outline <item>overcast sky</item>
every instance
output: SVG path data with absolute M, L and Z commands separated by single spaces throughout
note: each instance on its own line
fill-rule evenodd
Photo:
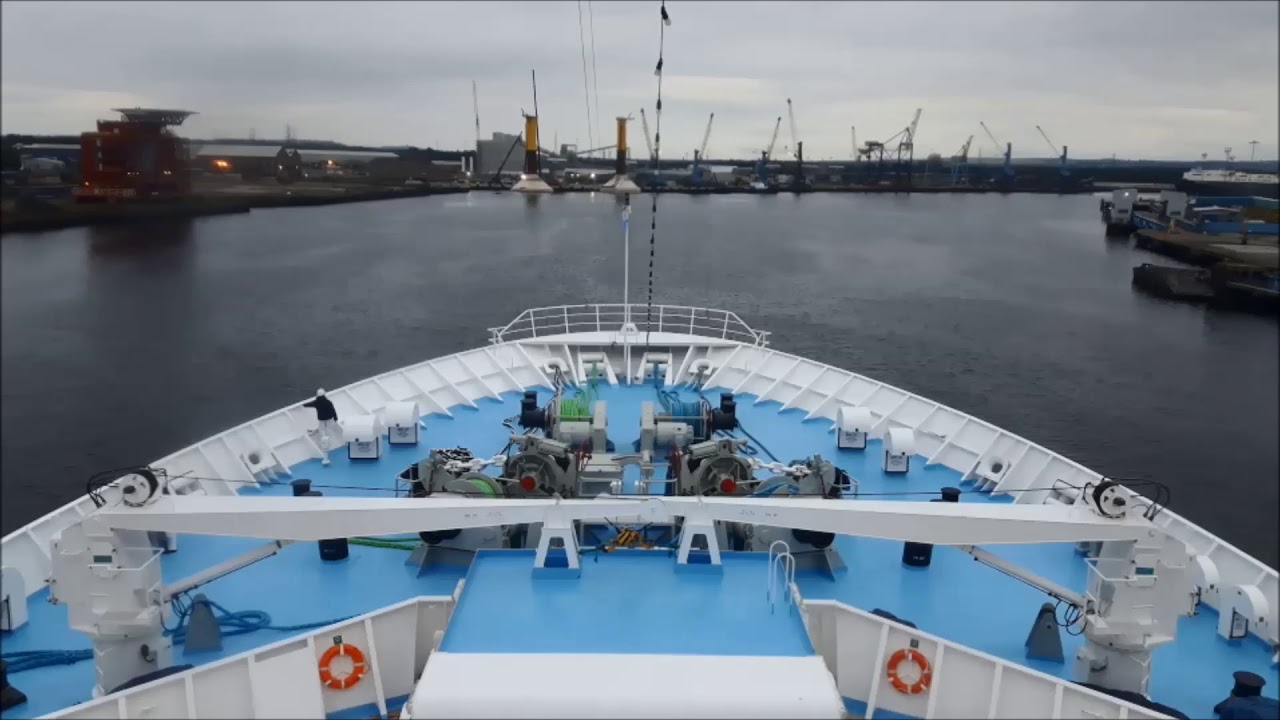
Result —
M 785 99 L 793 98 L 798 136 L 809 158 L 848 158 L 853 125 L 860 141 L 886 138 L 906 126 L 921 107 L 916 154 L 952 154 L 974 133 L 972 155 L 996 153 L 977 123 L 984 120 L 1000 142 L 1012 141 L 1016 157 L 1050 154 L 1035 125 L 1077 157 L 1111 156 L 1161 159 L 1220 158 L 1226 145 L 1245 160 L 1255 139 L 1258 158 L 1277 158 L 1279 6 L 1277 2 L 703 3 L 670 0 L 663 91 L 662 156 L 688 156 L 701 140 L 709 112 L 717 113 L 707 152 L 712 157 L 756 155 L 767 144 L 777 116 L 783 117 L 778 146 L 791 145 Z M 283 137 L 286 122 L 302 137 L 370 145 L 413 145 L 457 149 L 475 146 L 471 83 L 477 81 L 481 133 L 521 131 L 520 112 L 534 110 L 529 72 L 536 68 L 543 143 L 613 144 L 616 115 L 635 114 L 631 145 L 643 148 L 638 110 L 645 106 L 652 130 L 659 23 L 657 2 L 444 3 L 6 2 L 1 6 L 0 119 L 4 132 L 78 133 L 121 106 L 173 107 L 198 111 L 181 130 L 188 137 L 240 136 Z M 579 8 L 586 28 L 586 70 L 591 71 L 590 18 L 594 23 L 599 115 L 593 91 L 588 125 L 579 30 Z

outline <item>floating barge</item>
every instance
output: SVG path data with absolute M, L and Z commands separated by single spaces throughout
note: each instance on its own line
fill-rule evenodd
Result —
M 1206 269 L 1163 266 L 1147 263 L 1143 263 L 1133 269 L 1132 282 L 1134 286 L 1161 297 L 1184 300 L 1207 302 L 1215 297 L 1210 271 Z
M 1215 235 L 1191 232 L 1174 232 L 1139 228 L 1133 235 L 1136 247 L 1167 256 L 1194 265 L 1209 267 L 1221 262 L 1226 262 L 1254 268 L 1275 270 L 1280 268 L 1280 248 L 1275 239 L 1254 238 L 1242 235 Z
M 1217 307 L 1268 312 L 1280 312 L 1280 272 L 1238 263 L 1221 262 L 1209 268 L 1183 268 L 1144 263 L 1132 269 L 1132 286 L 1158 297 L 1207 304 Z

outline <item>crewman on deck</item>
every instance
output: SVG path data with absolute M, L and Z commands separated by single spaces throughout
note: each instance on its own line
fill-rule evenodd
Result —
M 303 407 L 315 408 L 319 426 L 317 432 L 318 444 L 323 454 L 322 465 L 326 466 L 330 465 L 329 451 L 335 442 L 341 442 L 342 436 L 342 430 L 338 423 L 338 417 L 335 406 L 326 396 L 325 390 L 322 388 L 317 390 L 316 397 L 311 401 L 303 403 Z

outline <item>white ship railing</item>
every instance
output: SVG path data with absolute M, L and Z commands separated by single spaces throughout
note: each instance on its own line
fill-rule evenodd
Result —
M 1097 473 L 1039 445 L 979 419 L 901 389 L 840 368 L 764 347 L 767 333 L 746 329 L 749 341 L 734 342 L 722 324 L 707 343 L 691 343 L 671 368 L 672 382 L 688 381 L 690 369 L 702 362 L 711 368 L 705 387 L 720 387 L 807 412 L 806 417 L 833 420 L 842 405 L 860 405 L 871 409 L 874 425 L 870 436 L 880 438 L 889 427 L 908 427 L 916 432 L 916 452 L 926 463 L 948 466 L 997 495 L 1008 494 L 1018 503 L 1053 502 L 1052 493 L 1041 488 L 1062 484 L 1080 486 L 1103 478 Z M 546 342 L 503 342 L 437 358 L 372 377 L 328 393 L 342 418 L 378 412 L 390 401 L 416 400 L 423 414 L 451 415 L 451 407 L 476 407 L 476 400 L 553 384 L 545 369 L 551 363 L 580 370 L 583 355 L 609 350 L 596 328 L 607 328 L 593 319 L 582 335 L 559 336 Z M 168 471 L 175 492 L 226 496 L 257 482 L 240 457 L 254 448 L 267 450 L 286 468 L 320 455 L 307 432 L 315 426 L 314 412 L 301 406 L 302 400 L 150 463 Z M 1276 644 L 1280 609 L 1280 581 L 1275 570 L 1177 514 L 1165 510 L 1154 521 L 1191 551 L 1212 561 L 1220 574 L 1218 587 L 1201 595 L 1204 605 L 1219 608 L 1219 588 L 1253 585 L 1260 588 L 1271 609 L 1266 623 L 1250 623 L 1250 633 Z M 94 510 L 91 499 L 83 496 L 5 536 L 0 551 L 4 566 L 18 569 L 24 582 L 23 595 L 30 596 L 44 589 L 50 573 L 50 543 L 57 534 Z M 514 322 L 494 331 L 507 341 L 522 337 Z M 545 308 L 523 312 L 520 317 L 549 314 Z M 643 323 L 643 306 L 632 305 L 632 313 Z M 662 306 L 655 306 L 655 316 L 666 319 Z M 727 312 L 730 328 L 737 316 Z M 993 472 L 997 459 L 1003 471 Z
M 867 708 L 858 716 L 869 718 L 886 711 L 912 717 L 995 718 L 1000 717 L 1057 718 L 1163 718 L 1168 717 L 1152 710 L 1001 659 L 831 600 L 802 600 L 800 609 L 813 648 L 822 656 L 843 697 L 865 703 Z M 886 665 L 895 650 L 914 648 L 928 659 L 933 674 L 928 691 L 913 696 L 894 690 L 887 676 Z
M 419 597 L 302 635 L 297 636 L 44 716 L 69 720 L 143 718 L 324 718 L 340 712 L 357 717 L 384 717 L 397 710 L 412 693 L 429 654 L 438 649 L 456 602 L 456 595 Z M 368 670 L 358 683 L 344 690 L 326 688 L 319 682 L 319 661 L 336 638 L 361 650 Z M 368 712 L 352 715 L 353 710 L 367 707 Z
M 768 332 L 754 330 L 731 311 L 717 309 L 670 305 L 653 305 L 651 313 L 645 305 L 631 303 L 629 318 L 624 303 L 606 304 L 567 305 L 527 309 L 504 327 L 490 328 L 490 342 L 494 344 L 562 334 L 588 332 L 618 332 L 628 319 L 640 333 L 659 332 L 705 336 L 736 341 L 755 346 L 768 345 Z

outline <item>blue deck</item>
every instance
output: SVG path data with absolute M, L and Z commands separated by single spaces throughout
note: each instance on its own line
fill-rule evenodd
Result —
M 602 556 L 584 555 L 581 579 L 533 580 L 528 550 L 483 552 L 469 570 L 440 568 L 421 577 L 404 565 L 405 551 L 352 545 L 347 561 L 322 563 L 313 543 L 304 543 L 199 589 L 229 610 L 266 610 L 278 626 L 332 620 L 368 612 L 413 596 L 450 594 L 465 572 L 469 581 L 445 639 L 446 650 L 468 652 L 599 652 L 797 655 L 813 652 L 796 617 L 765 606 L 765 563 L 759 554 L 727 554 L 723 576 L 677 574 L 667 553 L 621 552 Z M 1071 678 L 1070 658 L 1082 640 L 1063 634 L 1067 664 L 1025 660 L 1023 642 L 1045 596 L 951 549 L 937 548 L 929 569 L 903 567 L 900 543 L 842 536 L 836 544 L 850 570 L 839 582 L 801 571 L 797 579 L 805 598 L 832 598 L 863 609 L 883 608 L 949 640 L 1064 678 Z M 1177 642 L 1155 652 L 1151 697 L 1195 717 L 1212 717 L 1211 707 L 1230 692 L 1232 671 L 1250 670 L 1269 680 L 1264 694 L 1275 698 L 1280 679 L 1264 643 L 1255 640 L 1228 642 L 1215 636 L 1216 616 L 1209 611 L 1181 621 Z M 428 418 L 423 442 L 417 448 L 389 447 L 380 461 L 348 461 L 343 451 L 334 451 L 329 468 L 311 460 L 294 468 L 294 476 L 311 478 L 314 488 L 333 495 L 389 496 L 396 474 L 433 448 L 462 446 L 485 458 L 502 449 L 508 433 L 500 421 L 518 412 L 519 393 L 507 393 L 501 402 L 489 399 Z M 803 411 L 778 412 L 779 404 L 739 395 L 738 416 L 746 428 L 783 462 L 820 452 L 859 480 L 861 494 L 930 491 L 959 483 L 959 473 L 915 458 L 909 475 L 888 477 L 879 470 L 878 442 L 863 452 L 837 451 L 827 420 L 803 421 Z M 29 702 L 2 714 L 4 719 L 41 715 L 88 699 L 94 673 L 90 661 L 11 674 L 10 682 L 29 696 Z M 67 628 L 65 608 L 46 604 L 43 590 L 31 605 L 30 624 L 3 637 L 3 651 L 90 648 L 87 636 Z M 1069 545 L 995 547 L 993 551 L 1067 587 L 1084 588 L 1085 566 Z M 163 558 L 165 580 L 171 583 L 254 546 L 261 541 L 183 535 L 177 553 Z M 610 438 L 621 450 L 638 439 L 639 401 L 655 399 L 652 387 L 603 387 L 598 395 L 609 403 Z M 175 648 L 174 662 L 202 665 L 297 633 L 265 631 L 225 638 L 222 652 L 189 654 Z M 1009 502 L 977 493 L 965 493 L 961 502 Z M 289 485 L 282 484 L 250 492 L 289 495 Z M 903 495 L 902 500 L 927 500 L 927 496 Z
M 674 558 L 667 552 L 620 550 L 610 554 L 584 553 L 581 578 L 552 580 L 532 575 L 533 550 L 480 552 L 473 565 L 441 649 L 450 652 L 511 653 L 531 652 L 802 656 L 814 654 L 798 614 L 779 603 L 772 613 L 766 599 L 766 556 L 757 552 L 725 555 L 722 575 L 673 572 Z

